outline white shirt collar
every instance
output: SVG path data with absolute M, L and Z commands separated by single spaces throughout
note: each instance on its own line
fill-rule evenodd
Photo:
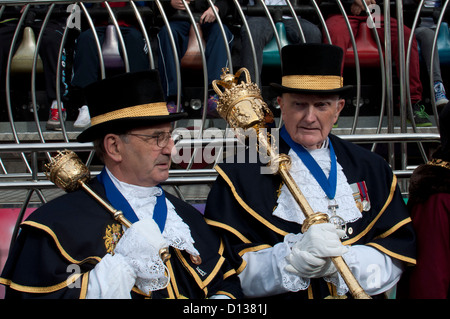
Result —
M 291 158 L 291 166 L 290 173 L 313 210 L 314 211 L 328 213 L 329 200 L 321 187 L 295 152 L 291 149 L 288 154 Z M 339 207 L 336 213 L 347 222 L 352 222 L 358 219 L 362 216 L 355 203 L 352 190 L 343 171 L 341 165 L 337 162 L 337 186 L 335 199 Z M 303 224 L 305 218 L 298 205 L 286 185 L 282 185 L 277 207 L 272 214 L 287 221 L 295 222 L 299 224 Z M 328 147 L 310 150 L 310 153 L 322 169 L 327 177 L 331 169 L 330 153 Z M 291 209 L 295 207 L 298 209 Z

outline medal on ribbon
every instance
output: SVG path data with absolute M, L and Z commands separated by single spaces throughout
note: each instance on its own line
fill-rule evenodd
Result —
M 293 141 L 284 126 L 280 129 L 280 135 L 303 162 L 325 193 L 329 201 L 328 209 L 330 214 L 329 222 L 335 225 L 339 229 L 346 231 L 346 221 L 336 213 L 336 209 L 339 207 L 335 199 L 337 184 L 337 162 L 334 150 L 331 141 L 329 141 L 330 160 L 331 162 L 330 172 L 328 178 L 325 175 L 322 169 L 309 152 L 301 145 Z
M 361 182 L 354 183 L 350 185 L 355 201 L 355 203 L 360 212 L 367 211 L 369 211 L 371 207 L 370 201 L 365 181 L 361 181 Z

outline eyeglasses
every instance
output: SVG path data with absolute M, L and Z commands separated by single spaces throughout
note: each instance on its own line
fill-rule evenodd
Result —
M 156 139 L 156 143 L 158 147 L 163 148 L 167 146 L 171 138 L 174 142 L 174 144 L 178 143 L 179 140 L 181 140 L 182 136 L 178 134 L 171 132 L 161 132 L 153 135 L 139 134 L 131 133 L 127 133 L 127 135 L 131 135 L 133 136 L 140 137 L 143 141 L 148 143 L 151 139 Z

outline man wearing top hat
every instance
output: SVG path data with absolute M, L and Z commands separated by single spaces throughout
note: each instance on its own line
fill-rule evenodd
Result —
M 21 226 L 21 232 L 14 244 L 0 279 L 0 283 L 7 285 L 6 298 L 186 298 L 234 298 L 242 296 L 237 275 L 222 255 L 223 247 L 219 239 L 204 221 L 202 215 L 191 206 L 163 190 L 159 185 L 168 178 L 172 150 L 174 143 L 172 136 L 172 122 L 184 117 L 184 113 L 168 113 L 157 70 L 136 73 L 130 73 L 108 78 L 87 87 L 86 94 L 92 113 L 92 125 L 78 136 L 78 141 L 83 142 L 93 141 L 96 153 L 105 165 L 100 175 L 89 181 L 90 188 L 124 215 L 132 224 L 129 228 L 124 227 L 112 217 L 110 213 L 84 190 L 76 190 L 47 203 L 35 211 Z M 159 254 L 160 249 L 168 246 L 171 258 L 164 263 Z
M 319 298 L 348 295 L 348 288 L 329 257 L 342 256 L 363 289 L 371 296 L 381 296 L 397 283 L 406 265 L 415 263 L 415 239 L 410 219 L 392 171 L 384 159 L 360 147 L 345 141 L 330 133 L 344 105 L 343 94 L 350 88 L 343 85 L 340 69 L 343 52 L 339 47 L 326 44 L 300 44 L 285 46 L 282 50 L 282 84 L 271 84 L 279 93 L 278 99 L 284 124 L 279 133 L 278 151 L 291 157 L 290 173 L 313 210 L 341 220 L 343 228 L 338 229 L 330 223 L 312 225 L 304 234 L 301 230 L 305 218 L 296 202 L 279 175 L 262 173 L 261 167 L 267 165 L 259 162 L 243 164 L 227 159 L 216 167 L 219 175 L 209 194 L 205 213 L 208 223 L 213 226 L 222 234 L 230 261 L 238 272 L 244 294 L 248 297 Z

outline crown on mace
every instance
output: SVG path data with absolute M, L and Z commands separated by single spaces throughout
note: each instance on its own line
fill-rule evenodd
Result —
M 251 82 L 250 75 L 246 68 L 239 69 L 234 75 L 230 73 L 228 68 L 222 68 L 221 80 L 214 80 L 212 85 L 219 98 L 217 104 L 217 110 L 220 116 L 225 119 L 230 126 L 234 128 L 241 128 L 246 129 L 250 127 L 259 126 L 264 126 L 266 121 L 264 117 L 269 116 L 273 117 L 272 113 L 263 99 L 260 90 L 256 84 Z M 238 84 L 239 77 L 244 72 L 246 80 Z M 218 87 L 218 85 L 222 86 L 223 90 Z

